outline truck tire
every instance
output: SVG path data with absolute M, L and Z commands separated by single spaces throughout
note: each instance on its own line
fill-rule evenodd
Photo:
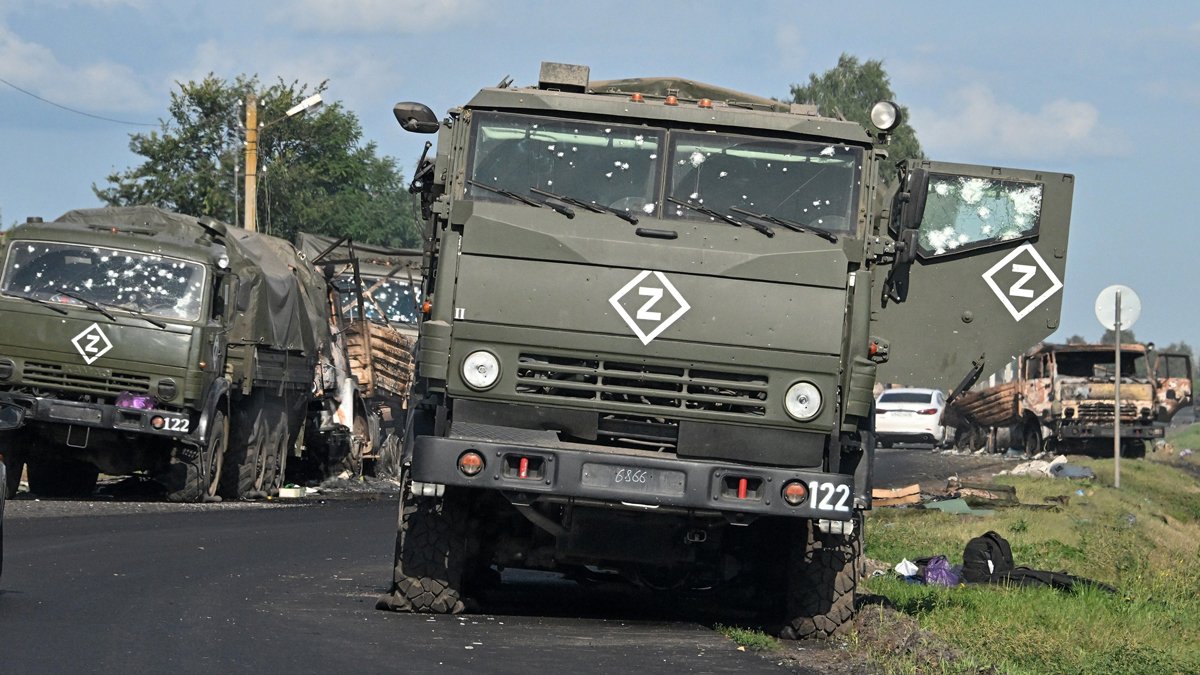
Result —
M 286 443 L 288 436 L 286 416 L 277 406 L 267 403 L 262 405 L 253 414 L 253 421 L 244 425 L 229 448 L 222 472 L 219 491 L 222 497 L 232 499 L 265 498 L 273 485 L 277 488 L 282 476 L 282 463 L 287 457 L 280 457 L 281 453 L 286 455 Z
M 166 500 L 173 502 L 198 502 L 216 499 L 222 475 L 224 456 L 228 443 L 229 432 L 227 419 L 223 411 L 217 410 L 210 421 L 210 431 L 207 445 L 199 451 L 192 447 L 180 445 L 173 450 L 170 464 L 164 474 L 157 478 L 166 491 Z
M 390 592 L 379 599 L 376 608 L 397 611 L 448 614 L 458 614 L 465 610 L 462 586 L 467 554 L 468 504 L 463 493 L 448 487 L 442 498 L 414 496 L 406 490 L 401 501 L 401 511 L 396 545 L 393 583 Z
M 99 472 L 94 466 L 88 463 L 73 460 L 51 459 L 27 459 L 28 477 L 30 492 L 41 497 L 85 497 L 91 495 L 96 486 Z
M 862 517 L 856 515 L 853 535 L 826 534 L 819 531 L 813 520 L 792 524 L 787 574 L 786 617 L 780 636 L 785 639 L 827 639 L 839 633 L 849 626 L 853 620 L 862 547 Z
M 1023 426 L 1022 435 L 1022 446 L 1023 454 L 1027 457 L 1033 457 L 1042 451 L 1042 436 L 1041 425 L 1035 420 L 1026 420 Z
M 25 468 L 27 451 L 20 445 L 24 442 L 13 435 L 2 435 L 0 439 L 0 443 L 5 444 L 2 448 L 6 473 L 5 485 L 0 488 L 5 490 L 8 498 L 15 497 L 19 488 L 20 480 Z

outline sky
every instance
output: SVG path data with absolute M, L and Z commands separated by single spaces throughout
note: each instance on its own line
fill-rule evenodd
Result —
M 365 137 L 410 174 L 426 137 L 402 132 L 390 112 L 395 101 L 425 102 L 440 115 L 508 75 L 519 85 L 535 85 L 541 60 L 589 65 L 593 79 L 651 76 L 683 76 L 765 96 L 788 97 L 790 86 L 834 66 L 841 53 L 883 61 L 898 101 L 906 105 L 925 154 L 931 159 L 1072 173 L 1076 178 L 1062 321 L 1056 340 L 1075 334 L 1095 340 L 1104 332 L 1093 313 L 1097 294 L 1112 283 L 1134 288 L 1143 306 L 1133 330 L 1140 340 L 1200 346 L 1199 277 L 1196 210 L 1188 206 L 1196 191 L 1195 149 L 1200 146 L 1200 2 L 1133 3 L 1102 0 L 1050 2 L 724 2 L 659 0 L 655 2 L 452 0 L 0 0 L 0 80 L 0 134 L 0 219 L 6 227 L 29 216 L 54 217 L 70 209 L 99 206 L 91 185 L 106 186 L 105 176 L 142 163 L 128 148 L 131 134 L 155 130 L 178 83 L 214 74 L 228 80 L 256 73 L 263 82 L 329 83 L 325 99 L 338 101 L 360 119 Z M 72 113 L 15 88 L 91 116 Z

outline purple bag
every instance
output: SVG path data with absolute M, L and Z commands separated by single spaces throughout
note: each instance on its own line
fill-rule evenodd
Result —
M 959 581 L 958 575 L 951 566 L 945 555 L 939 555 L 932 558 L 925 567 L 924 576 L 924 582 L 928 585 L 936 585 L 948 587 L 952 587 L 957 585 Z

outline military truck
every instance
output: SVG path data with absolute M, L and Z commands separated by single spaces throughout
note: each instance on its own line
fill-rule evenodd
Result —
M 436 134 L 413 178 L 426 219 L 425 299 L 405 444 L 407 476 L 401 503 L 392 588 L 378 603 L 383 610 L 460 613 L 508 567 L 554 570 L 583 579 L 604 573 L 652 588 L 714 593 L 714 599 L 761 611 L 784 637 L 829 636 L 851 619 L 862 547 L 862 512 L 870 506 L 874 446 L 872 392 L 876 377 L 954 389 L 998 367 L 1057 328 L 1073 181 L 1071 175 L 919 160 L 901 163 L 899 185 L 885 188 L 880 177 L 900 107 L 881 101 L 872 111 L 875 128 L 820 115 L 813 106 L 789 104 L 676 77 L 591 82 L 588 67 L 544 63 L 537 87 L 488 87 L 441 120 L 422 103 L 398 103 L 393 111 L 404 130 Z
M 1039 344 L 1026 352 L 984 386 L 965 393 L 947 406 L 945 422 L 955 428 L 956 446 L 965 449 L 987 448 L 993 452 L 1017 447 L 1029 456 L 1045 450 L 1056 452 L 1101 452 L 1112 451 L 1116 412 L 1116 356 L 1113 344 Z M 1138 457 L 1145 454 L 1145 442 L 1164 437 L 1166 425 L 1178 406 L 1190 400 L 1190 381 L 1174 375 L 1190 376 L 1190 358 L 1185 354 L 1158 354 L 1145 344 L 1132 343 L 1121 345 L 1120 408 L 1122 455 Z
M 196 218 L 149 207 L 78 209 L 47 223 L 35 218 L 11 231 L 0 261 L 0 308 L 6 320 L 0 325 L 0 403 L 18 404 L 24 411 L 20 428 L 0 434 L 11 494 L 26 464 L 31 492 L 52 496 L 86 494 L 95 487 L 98 472 L 115 475 L 146 474 L 161 483 L 169 500 L 184 501 L 268 495 L 279 487 L 313 393 L 315 366 L 329 336 L 325 281 L 283 240 L 231 227 L 210 218 Z

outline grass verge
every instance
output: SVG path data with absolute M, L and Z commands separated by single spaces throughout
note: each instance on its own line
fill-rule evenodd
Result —
M 716 631 L 724 635 L 737 644 L 749 650 L 760 651 L 774 651 L 780 649 L 781 645 L 777 639 L 761 631 L 720 624 L 714 626 Z
M 889 575 L 866 581 L 867 591 L 881 595 L 961 654 L 962 660 L 940 664 L 943 672 L 976 672 L 982 666 L 1013 673 L 1076 673 L 1099 672 L 1142 673 L 1200 672 L 1200 483 L 1186 472 L 1153 459 L 1121 462 L 1121 490 L 1114 489 L 1112 460 L 1078 460 L 1096 471 L 1096 481 L 1000 476 L 996 481 L 1015 486 L 1022 504 L 1042 504 L 1045 497 L 1069 496 L 1068 506 L 1056 512 L 1017 508 L 1001 510 L 993 517 L 960 516 L 919 509 L 878 509 L 868 515 L 866 552 L 869 557 L 893 565 L 901 560 L 943 554 L 958 564 L 968 539 L 993 529 L 1010 541 L 1016 565 L 1048 570 L 1063 570 L 1117 587 L 1117 595 L 1089 589 L 1069 594 L 1042 588 L 966 587 L 944 588 L 908 584 Z M 873 657 L 891 672 L 913 671 L 912 663 L 884 653 Z

